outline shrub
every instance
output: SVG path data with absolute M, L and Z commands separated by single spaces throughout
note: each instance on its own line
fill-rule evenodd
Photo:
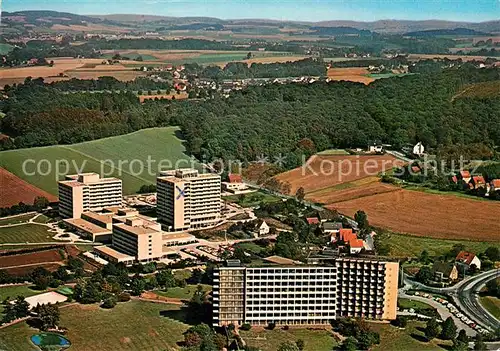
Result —
M 251 329 L 251 325 L 249 323 L 245 323 L 239 328 L 242 330 L 247 331 Z
M 271 322 L 269 323 L 267 328 L 270 330 L 274 330 L 276 326 L 277 325 L 273 322 Z
M 130 294 L 126 292 L 122 292 L 122 293 L 118 295 L 118 301 L 121 302 L 128 302 L 131 298 Z
M 108 296 L 103 302 L 101 306 L 101 307 L 109 309 L 115 307 L 117 303 L 117 301 L 116 297 L 112 296 Z

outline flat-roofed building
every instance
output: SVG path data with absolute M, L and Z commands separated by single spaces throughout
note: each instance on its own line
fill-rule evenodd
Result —
M 76 175 L 67 175 L 65 180 L 58 182 L 59 202 L 59 212 L 62 217 L 67 218 L 80 218 L 82 213 L 90 211 L 97 211 L 101 210 L 105 207 L 122 205 L 122 180 L 115 178 L 102 178 L 96 173 L 84 173 Z
M 123 263 L 127 265 L 132 265 L 135 261 L 135 256 L 128 255 L 118 251 L 111 247 L 107 246 L 98 246 L 93 248 L 94 253 L 98 256 L 104 258 L 106 261 L 114 263 Z
M 288 265 L 257 267 L 219 267 L 214 271 L 213 298 L 214 326 L 248 323 L 254 325 L 266 325 L 271 323 L 291 325 L 328 324 L 330 320 L 340 317 L 360 317 L 372 319 L 395 319 L 397 306 L 398 263 L 366 259 L 336 258 L 331 265 Z
M 188 233 L 182 232 L 184 233 L 169 233 L 163 234 L 163 244 L 166 246 L 172 246 L 185 245 L 198 242 L 197 238 L 193 235 Z
M 163 257 L 163 241 L 162 236 L 163 232 L 159 229 L 157 223 L 150 224 L 141 219 L 136 217 L 129 218 L 123 223 L 113 224 L 112 248 L 130 256 L 134 256 L 137 262 L 145 262 L 157 260 Z
M 200 174 L 196 169 L 179 169 L 172 171 L 162 172 L 157 179 L 157 206 L 158 220 L 167 226 L 168 231 L 182 231 L 214 226 L 220 221 L 221 215 L 221 176 L 214 174 Z
M 72 218 L 68 219 L 64 219 L 63 222 L 79 235 L 88 240 L 92 240 L 93 242 L 110 243 L 112 239 L 112 230 L 106 228 L 88 221 L 82 218 Z

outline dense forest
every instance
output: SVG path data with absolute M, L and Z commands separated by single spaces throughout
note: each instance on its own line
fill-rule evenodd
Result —
M 253 63 L 249 66 L 246 62 L 237 62 L 229 63 L 222 68 L 218 66 L 202 66 L 198 64 L 186 64 L 185 69 L 187 74 L 210 79 L 232 79 L 255 78 L 279 78 L 290 77 L 313 76 L 326 76 L 326 67 L 323 61 L 310 58 L 293 62 L 281 63 Z
M 189 151 L 198 158 L 208 160 L 219 157 L 252 161 L 262 154 L 272 158 L 284 154 L 286 167 L 294 167 L 300 163 L 302 155 L 329 148 L 364 147 L 375 140 L 391 144 L 397 147 L 421 141 L 429 148 L 479 143 L 489 148 L 500 144 L 500 99 L 494 97 L 476 98 L 452 98 L 469 83 L 500 80 L 500 69 L 477 69 L 469 65 L 464 65 L 460 68 L 449 69 L 439 73 L 413 75 L 376 81 L 368 86 L 349 82 L 318 83 L 307 85 L 293 84 L 252 87 L 231 94 L 229 98 L 217 97 L 202 101 L 154 101 L 141 105 L 137 97 L 130 93 L 65 93 L 49 85 L 34 81 L 10 89 L 6 94 L 10 97 L 0 102 L 1 109 L 6 115 L 1 121 L 1 131 L 15 138 L 2 143 L 3 148 L 71 143 L 125 133 L 147 127 L 173 125 L 181 126 Z

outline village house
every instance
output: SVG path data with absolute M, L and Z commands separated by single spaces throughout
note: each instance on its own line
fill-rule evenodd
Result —
M 486 188 L 486 182 L 483 176 L 482 175 L 478 175 L 476 176 L 472 176 L 472 177 L 469 183 L 469 188 L 472 189 Z
M 479 258 L 473 253 L 465 251 L 460 251 L 456 258 L 456 262 L 460 265 L 461 265 L 465 266 L 467 270 L 471 268 L 472 265 L 476 265 L 474 266 L 479 270 L 481 267 L 481 263 Z
M 369 145 L 368 150 L 368 152 L 373 153 L 382 153 L 383 151 L 383 145 L 377 144 L 372 144 L 374 145 Z
M 424 149 L 425 151 L 423 144 L 420 142 L 418 142 L 413 148 L 413 154 L 419 156 L 425 155 L 424 154 Z
M 270 230 L 270 228 L 267 223 L 263 220 L 260 220 L 257 225 L 255 234 L 254 235 L 255 238 L 269 234 Z
M 458 280 L 458 271 L 457 267 L 454 263 L 444 262 L 440 262 L 438 261 L 433 264 L 431 271 L 432 271 L 434 281 L 439 282 L 451 283 L 452 282 Z
M 316 225 L 320 224 L 320 222 L 318 218 L 316 217 L 310 217 L 306 218 L 306 220 L 309 225 Z
M 242 176 L 238 174 L 229 174 L 228 177 L 228 181 L 226 182 L 222 182 L 222 189 L 225 191 L 237 194 L 239 192 L 248 190 L 247 186 L 244 182 L 243 184 Z
M 494 191 L 499 191 L 500 189 L 500 179 L 492 179 L 487 185 L 487 189 L 488 193 L 490 193 Z
M 349 242 L 349 253 L 352 254 L 357 254 L 361 252 L 361 251 L 364 247 L 364 241 L 361 239 L 351 239 Z

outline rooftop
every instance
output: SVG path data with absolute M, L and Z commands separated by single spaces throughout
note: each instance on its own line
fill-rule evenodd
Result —
M 264 258 L 264 261 L 284 265 L 293 265 L 302 264 L 302 262 L 286 258 L 280 256 L 274 255 L 275 256 L 270 256 L 266 258 Z
M 183 239 L 188 240 L 196 240 L 196 238 L 194 235 L 187 233 L 170 233 L 166 234 L 163 234 L 163 239 L 164 241 L 169 240 L 179 240 Z
M 75 218 L 73 219 L 64 219 L 63 221 L 83 231 L 93 234 L 107 234 L 111 233 L 111 231 L 107 229 L 85 220 L 80 218 Z
M 134 226 L 128 225 L 124 223 L 120 223 L 118 224 L 114 224 L 113 228 L 118 228 L 128 233 L 133 234 L 138 236 L 141 235 L 145 235 L 158 233 L 161 232 L 157 230 L 143 225 Z
M 120 252 L 116 250 L 109 246 L 106 246 L 102 245 L 104 246 L 98 246 L 93 248 L 94 251 L 99 252 L 117 259 L 118 260 L 135 260 L 134 256 L 127 255 Z
M 113 213 L 99 213 L 91 211 L 87 212 L 82 213 L 82 216 L 85 216 L 92 219 L 99 221 L 103 223 L 112 223 L 113 221 Z

